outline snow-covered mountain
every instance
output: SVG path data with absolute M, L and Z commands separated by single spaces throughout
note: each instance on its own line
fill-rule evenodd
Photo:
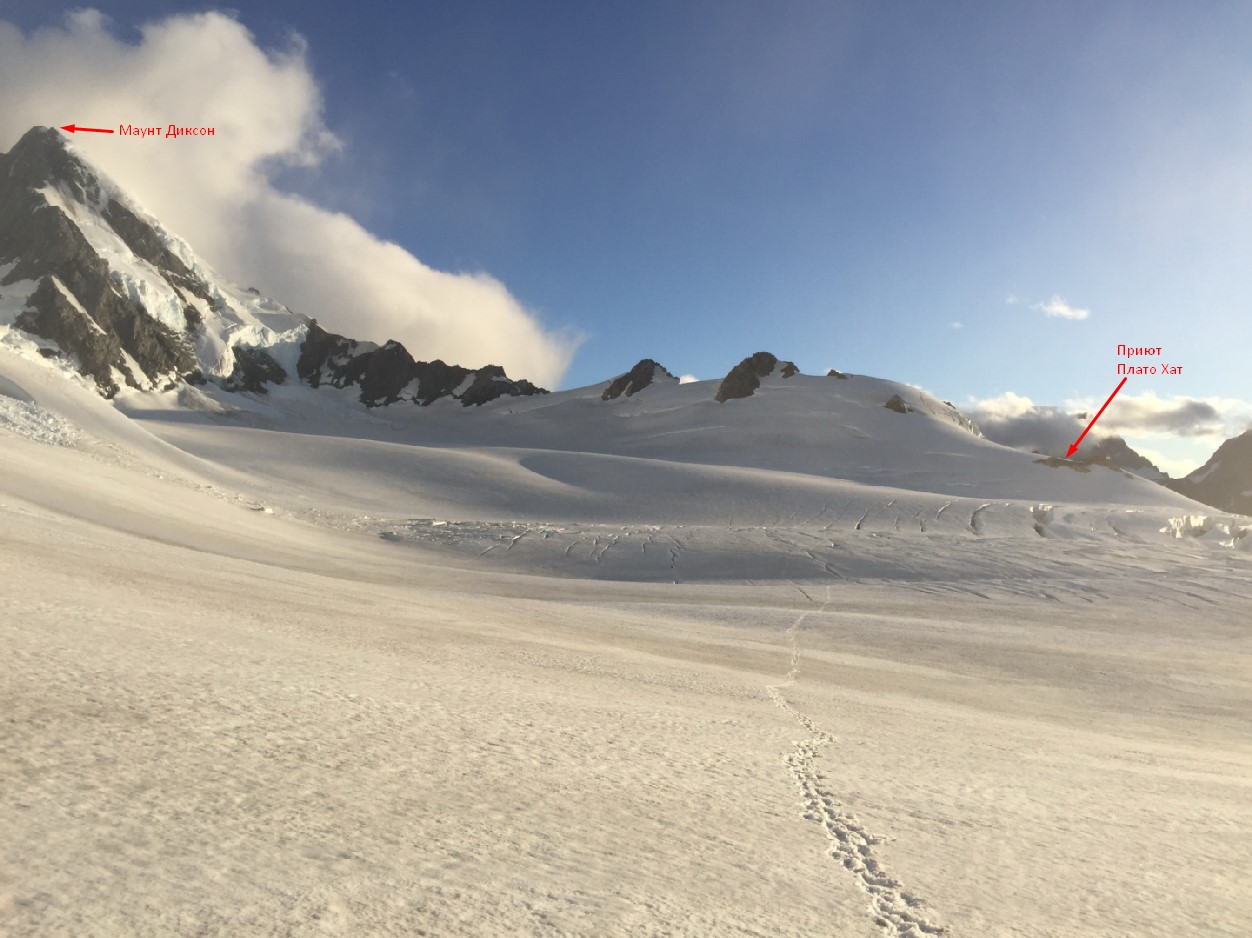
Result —
M 296 380 L 359 387 L 362 402 L 372 405 L 412 399 L 424 404 L 448 395 L 474 405 L 504 394 L 532 394 L 542 391 L 527 381 L 512 382 L 498 365 L 473 370 L 440 362 L 418 362 L 397 342 L 376 345 L 326 333 L 305 317 L 251 289 L 228 282 L 77 153 L 68 138 L 57 129 L 33 128 L 0 161 L 0 323 L 6 345 L 58 359 L 94 381 L 103 396 L 112 397 L 123 387 L 146 391 L 209 381 L 227 390 L 264 391 L 269 386 Z
M 10 346 L 20 346 L 25 336 L 47 357 L 63 356 L 109 397 L 123 387 L 145 390 L 210 379 L 229 387 L 258 387 L 265 379 L 283 380 L 294 362 L 295 351 L 307 328 L 307 319 L 254 293 L 226 283 L 182 242 L 141 211 L 120 190 L 78 157 L 63 133 L 46 127 L 30 130 L 7 155 L 0 156 L 0 291 L 3 295 L 3 324 L 16 327 L 5 339 Z
M 429 510 L 496 519 L 683 519 L 696 525 L 853 515 L 858 531 L 877 527 L 922 533 L 946 529 L 1058 537 L 1098 528 L 1121 532 L 1135 525 L 1093 522 L 1090 511 L 1152 509 L 1151 533 L 1169 530 L 1169 519 L 1195 513 L 1196 504 L 1124 469 L 1137 455 L 1127 448 L 1094 447 L 1074 461 L 1043 457 L 990 442 L 956 407 L 908 385 L 856 374 L 803 375 L 793 363 L 761 350 L 741 360 L 719 381 L 681 383 L 661 363 L 649 358 L 603 384 L 551 394 L 494 366 L 474 368 L 416 359 L 397 341 L 382 344 L 339 335 L 253 290 L 227 281 L 75 153 L 72 143 L 58 131 L 36 127 L 0 160 L 0 347 L 52 369 L 82 375 L 122 413 L 148 421 L 181 450 L 206 456 L 223 424 L 283 431 L 317 425 L 316 451 L 294 453 L 288 442 L 232 453 L 230 463 L 251 465 L 257 478 L 291 478 L 295 462 L 305 484 L 341 485 L 333 475 L 350 467 L 378 509 L 420 451 L 423 502 Z M 467 478 L 466 452 L 493 453 L 493 469 Z M 360 472 L 361 453 L 372 447 L 371 468 Z M 1056 505 L 1072 506 L 1079 513 L 1055 516 Z M 384 418 L 374 419 L 368 411 L 386 406 Z

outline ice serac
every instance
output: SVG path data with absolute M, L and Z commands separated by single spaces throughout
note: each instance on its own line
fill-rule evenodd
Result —
M 1166 481 L 1167 486 L 1188 497 L 1221 510 L 1252 516 L 1252 428 L 1238 436 L 1224 442 L 1203 466 L 1181 479 Z
M 718 402 L 749 397 L 761 386 L 761 380 L 776 374 L 785 379 L 794 376 L 799 371 L 793 362 L 780 360 L 770 352 L 757 352 L 742 361 L 731 369 L 721 383 L 715 397 Z
M 11 314 L 0 325 L 0 339 L 14 327 L 26 340 L 8 336 L 8 344 L 24 341 L 47 357 L 67 359 L 79 373 L 92 378 L 103 396 L 112 397 L 124 387 L 151 391 L 211 381 L 228 391 L 264 393 L 267 388 L 297 379 L 315 387 L 358 388 L 361 402 L 371 407 L 407 401 L 424 404 L 450 397 L 465 405 L 482 404 L 500 397 L 546 393 L 528 381 L 511 379 L 496 364 L 471 369 L 438 361 L 418 361 L 397 341 L 379 345 L 335 334 L 250 288 L 230 284 L 78 155 L 68 137 L 52 128 L 33 128 L 0 161 L 0 282 Z
M 640 361 L 628 372 L 618 376 L 610 381 L 600 398 L 605 401 L 616 399 L 622 396 L 630 397 L 652 384 L 659 378 L 671 381 L 678 381 L 677 377 L 656 361 L 649 358 Z

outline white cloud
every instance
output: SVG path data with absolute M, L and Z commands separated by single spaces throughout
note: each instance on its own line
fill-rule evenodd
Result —
M 1029 398 L 1019 395 L 1009 390 L 998 397 L 979 400 L 973 399 L 965 406 L 972 412 L 976 411 L 989 418 L 1013 418 L 1022 416 L 1036 410 L 1038 406 Z
M 469 366 L 500 363 L 511 373 L 551 387 L 561 379 L 579 339 L 547 329 L 496 280 L 483 273 L 448 273 L 428 267 L 403 248 L 375 237 L 351 219 L 274 188 L 270 175 L 278 165 L 315 165 L 341 144 L 322 122 L 320 89 L 307 64 L 304 42 L 294 35 L 282 49 L 262 49 L 242 24 L 218 12 L 174 16 L 142 26 L 137 44 L 116 39 L 102 14 L 88 9 L 70 14 L 62 25 L 25 34 L 0 20 L 0 83 L 6 103 L 0 114 L 0 150 L 7 150 L 30 126 L 78 123 L 90 126 L 213 126 L 215 136 L 166 140 L 77 134 L 74 146 L 225 275 L 258 288 L 336 331 L 378 341 L 397 338 L 418 358 L 439 358 Z
M 1089 318 L 1090 310 L 1073 306 L 1060 297 L 1054 294 L 1048 301 L 1034 304 L 1031 308 L 1043 312 L 1046 316 L 1074 320 L 1083 320 Z
M 684 374 L 679 377 L 680 384 L 694 383 L 699 380 L 697 377 L 691 374 Z
M 963 324 L 957 320 L 952 322 L 948 323 L 948 327 L 955 330 L 963 329 Z
M 1182 478 L 1197 468 L 1207 458 L 1208 452 L 1198 457 L 1189 455 L 1177 456 L 1155 449 L 1132 443 L 1132 447 L 1149 461 L 1175 479 Z
M 1007 305 L 1016 305 L 1020 302 L 1018 297 L 1014 293 L 1010 293 L 1006 295 L 1005 301 Z
M 1115 435 L 1129 438 L 1133 447 L 1172 473 L 1187 463 L 1177 457 L 1166 457 L 1160 463 L 1135 441 L 1156 440 L 1171 450 L 1178 451 L 1177 442 L 1190 441 L 1185 449 L 1212 452 L 1223 440 L 1237 435 L 1252 426 L 1252 402 L 1222 398 L 1159 397 L 1153 393 L 1135 395 L 1119 394 L 1091 430 L 1088 440 Z M 998 397 L 967 401 L 962 410 L 975 421 L 988 439 L 1006 446 L 1063 455 L 1104 401 L 1092 399 L 1067 399 L 1063 407 L 1037 404 L 1030 399 L 1008 391 Z
M 981 400 L 971 400 L 961 409 L 974 420 L 988 439 L 1006 446 L 1064 456 L 1068 447 L 1082 431 L 1084 425 L 1074 416 L 1053 406 L 1035 404 L 1030 398 L 1007 392 L 997 397 Z
M 1153 391 L 1136 395 L 1120 393 L 1101 417 L 1098 425 L 1110 433 L 1165 437 L 1210 437 L 1218 441 L 1241 434 L 1252 422 L 1252 402 L 1228 398 L 1159 397 Z M 1066 407 L 1078 412 L 1095 413 L 1103 402 L 1088 398 L 1066 400 Z

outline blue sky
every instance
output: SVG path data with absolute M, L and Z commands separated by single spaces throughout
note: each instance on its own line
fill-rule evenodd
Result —
M 677 372 L 717 378 L 742 356 L 766 348 L 814 373 L 833 367 L 915 383 L 957 403 L 1014 392 L 1039 403 L 1102 402 L 1115 385 L 1116 343 L 1164 346 L 1166 359 L 1186 366 L 1180 379 L 1132 379 L 1122 393 L 1248 400 L 1252 314 L 1252 3 L 529 3 L 353 4 L 235 0 L 230 6 L 262 47 L 284 46 L 298 32 L 324 100 L 324 123 L 345 145 L 314 168 L 283 170 L 276 185 L 355 219 L 438 269 L 489 272 L 547 325 L 584 336 L 562 383 L 570 387 L 602 380 L 651 355 Z M 97 4 L 123 39 L 142 21 L 206 6 L 135 1 Z M 0 5 L 0 17 L 28 31 L 60 17 L 57 3 L 20 1 Z M 1150 444 L 1159 454 L 1201 462 L 1212 445 L 1170 438 Z M 1083 320 L 1045 314 L 1053 297 L 1090 314 Z M 57 114 L 51 120 L 113 120 L 113 115 Z

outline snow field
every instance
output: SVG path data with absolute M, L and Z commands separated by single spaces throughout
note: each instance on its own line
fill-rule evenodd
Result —
M 116 408 L 36 361 L 3 358 L 0 410 L 62 421 L 85 436 L 68 447 L 0 425 L 0 856 L 0 932 L 9 935 L 766 935 L 1241 936 L 1252 928 L 1252 751 L 1245 728 L 1252 709 L 1252 573 L 1247 554 L 1192 535 L 1195 504 L 1121 476 L 1030 467 L 1021 479 L 998 474 L 1023 454 L 991 453 L 987 477 L 932 474 L 923 461 L 880 486 L 833 475 L 874 455 L 845 448 L 837 463 L 793 465 L 747 444 L 702 463 L 653 404 L 631 402 L 633 416 L 557 449 L 548 424 L 592 407 L 583 397 L 497 402 L 496 409 L 357 414 L 348 396 L 279 389 L 268 397 L 123 395 Z M 934 430 L 953 460 L 990 445 L 955 428 Z M 868 402 L 856 424 L 870 441 L 885 427 Z M 691 426 L 705 405 L 670 399 Z

